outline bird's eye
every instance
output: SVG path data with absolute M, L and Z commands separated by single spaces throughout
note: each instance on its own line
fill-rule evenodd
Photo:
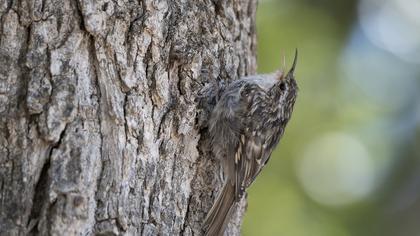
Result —
M 282 91 L 286 90 L 286 86 L 284 82 L 283 81 L 280 85 L 280 90 Z

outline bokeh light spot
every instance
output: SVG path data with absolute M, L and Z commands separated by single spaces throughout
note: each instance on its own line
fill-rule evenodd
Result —
M 297 166 L 297 172 L 299 180 L 307 194 L 315 201 L 326 205 L 337 206 L 349 204 L 363 199 L 369 195 L 374 188 L 375 172 L 374 164 L 365 147 L 359 140 L 345 133 L 330 133 L 318 138 L 307 146 L 304 153 Z
M 408 0 L 404 1 L 398 0 L 390 0 L 386 1 L 378 0 L 360 0 L 359 11 L 360 23 L 365 33 L 372 42 L 379 47 L 390 52 L 404 60 L 414 63 L 420 63 L 420 34 L 418 34 L 418 29 L 420 26 L 420 19 L 419 15 L 420 5 L 418 1 Z

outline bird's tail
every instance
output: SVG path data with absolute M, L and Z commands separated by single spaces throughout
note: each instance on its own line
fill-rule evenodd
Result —
M 207 215 L 203 227 L 206 236 L 223 236 L 225 228 L 229 221 L 231 217 L 233 211 L 233 207 L 235 199 L 235 189 L 233 185 L 228 180 L 224 186 L 222 191 L 219 194 L 215 202 Z

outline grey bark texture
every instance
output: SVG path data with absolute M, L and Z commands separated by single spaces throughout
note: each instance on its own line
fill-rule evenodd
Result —
M 205 122 L 214 100 L 213 93 L 199 93 L 221 82 L 227 83 L 242 76 L 255 73 L 256 65 L 255 53 L 256 49 L 255 22 L 256 0 L 183 0 L 179 1 L 125 0 L 0 0 L 0 235 L 201 235 L 201 225 L 222 184 L 219 162 L 211 153 L 206 134 Z M 238 235 L 245 204 L 244 199 L 228 229 L 227 235 Z

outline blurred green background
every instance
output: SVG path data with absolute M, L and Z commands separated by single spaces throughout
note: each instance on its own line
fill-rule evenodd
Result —
M 244 236 L 262 235 L 267 236 L 353 236 L 376 235 L 409 236 L 420 235 L 420 0 L 361 0 L 357 1 L 297 0 L 260 0 L 257 18 L 258 42 L 258 64 L 260 73 L 272 72 L 282 65 L 282 51 L 290 67 L 295 47 L 299 49 L 299 60 L 296 73 L 300 91 L 294 113 L 284 136 L 265 169 L 248 191 L 249 202 L 242 232 Z

